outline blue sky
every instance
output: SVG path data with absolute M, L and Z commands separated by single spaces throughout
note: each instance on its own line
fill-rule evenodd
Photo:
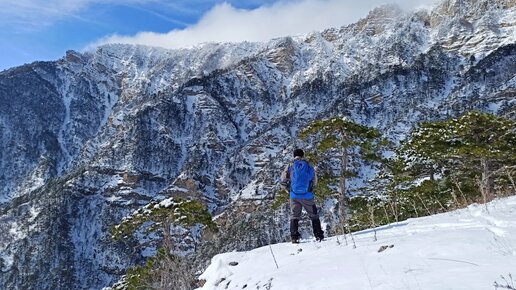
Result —
M 185 47 L 208 41 L 261 41 L 280 36 L 305 33 L 330 27 L 345 25 L 365 16 L 369 10 L 384 3 L 395 2 L 407 8 L 427 5 L 435 0 L 363 0 L 359 1 L 345 0 L 179 0 L 171 1 L 153 0 L 0 0 L 0 56 L 0 70 L 39 60 L 56 60 L 63 56 L 66 50 L 71 49 L 81 51 L 92 49 L 101 44 L 116 42 L 145 44 L 170 48 Z

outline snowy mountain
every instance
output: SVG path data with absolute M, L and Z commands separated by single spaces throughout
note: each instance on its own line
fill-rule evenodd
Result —
M 295 146 L 307 146 L 296 137 L 298 130 L 316 118 L 339 115 L 378 128 L 393 140 L 401 140 L 417 121 L 443 119 L 475 108 L 515 119 L 516 85 L 516 5 L 511 0 L 446 0 L 430 11 L 405 12 L 395 6 L 379 7 L 355 24 L 300 36 L 275 39 L 265 43 L 206 44 L 190 49 L 175 50 L 127 45 L 106 45 L 91 53 L 68 52 L 62 59 L 52 62 L 38 62 L 0 72 L 0 230 L 0 289 L 100 289 L 118 280 L 128 267 L 141 262 L 154 251 L 156 241 L 134 237 L 121 241 L 113 241 L 109 234 L 110 227 L 135 210 L 153 200 L 172 196 L 189 197 L 204 202 L 217 219 L 222 231 L 217 237 L 206 237 L 194 231 L 185 233 L 177 249 L 183 252 L 195 252 L 201 264 L 220 252 L 249 249 L 286 240 L 288 213 L 285 206 L 274 212 L 269 205 L 277 190 L 280 172 Z M 322 210 L 329 234 L 336 223 L 329 205 Z
M 308 239 L 297 245 L 284 243 L 267 246 L 245 252 L 231 252 L 218 255 L 213 258 L 210 265 L 201 276 L 205 285 L 198 290 L 223 289 L 279 289 L 283 290 L 322 289 L 422 289 L 428 290 L 459 289 L 477 290 L 492 289 L 515 289 L 501 286 L 515 286 L 514 273 L 516 266 L 516 224 L 513 217 L 516 212 L 516 197 L 497 199 L 486 206 L 476 204 L 464 209 L 422 218 L 413 219 L 377 228 L 375 242 L 373 229 L 353 233 L 355 249 L 349 235 L 346 246 L 344 236 L 332 237 L 320 243 Z M 499 288 L 494 287 L 495 283 L 499 284 Z

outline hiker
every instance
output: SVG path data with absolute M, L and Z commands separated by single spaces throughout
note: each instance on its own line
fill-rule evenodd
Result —
M 301 217 L 302 207 L 307 212 L 312 222 L 313 233 L 317 241 L 322 241 L 324 238 L 324 232 L 322 231 L 317 209 L 313 199 L 314 199 L 313 189 L 317 183 L 317 177 L 314 169 L 304 158 L 304 151 L 301 149 L 295 149 L 293 153 L 294 161 L 286 167 L 281 176 L 281 184 L 290 194 L 290 207 L 291 211 L 290 230 L 292 243 L 299 243 L 300 235 L 298 231 L 299 223 Z

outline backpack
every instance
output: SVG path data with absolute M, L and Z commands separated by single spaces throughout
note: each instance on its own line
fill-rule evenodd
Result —
M 295 160 L 293 164 L 289 168 L 291 183 L 290 182 L 291 191 L 296 194 L 305 194 L 311 190 L 311 182 L 314 176 L 314 171 L 307 161 L 303 160 Z

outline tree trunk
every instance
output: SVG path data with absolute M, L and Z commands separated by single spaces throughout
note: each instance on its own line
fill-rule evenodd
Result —
M 437 203 L 438 203 L 441 208 L 443 212 L 446 212 L 446 208 L 444 206 L 440 201 L 438 197 L 435 195 L 433 195 L 433 197 Z
M 384 212 L 386 218 L 388 223 L 390 223 L 390 218 L 389 218 L 390 216 L 387 211 L 387 208 L 385 203 L 383 204 L 382 205 Z
M 432 213 L 426 205 L 425 201 L 424 201 L 419 193 L 416 193 L 416 195 L 420 201 L 423 206 L 426 210 L 428 214 L 428 215 L 432 215 Z
M 492 199 L 494 184 L 493 178 L 490 173 L 490 164 L 488 160 L 483 158 L 482 160 L 481 158 L 482 175 L 481 184 L 481 191 L 484 195 L 484 199 L 488 202 Z
M 459 201 L 458 200 L 457 195 L 453 189 L 451 191 L 451 195 L 454 201 L 454 209 L 456 209 L 460 207 Z
M 419 216 L 419 214 L 416 206 L 416 202 L 411 199 L 410 198 L 410 202 L 413 207 L 416 217 L 417 219 Z
M 463 199 L 463 205 L 467 205 L 468 203 L 467 199 L 464 193 L 461 189 L 458 181 L 456 177 L 452 177 L 452 180 L 454 184 L 457 188 L 461 195 Z
M 511 173 L 512 174 L 511 170 L 510 172 L 509 169 L 506 169 L 506 173 L 512 185 L 514 190 L 514 194 L 516 194 L 516 185 L 513 178 L 512 177 Z
M 165 251 L 164 256 L 160 262 L 160 265 L 157 274 L 159 277 L 159 287 L 155 288 L 158 290 L 181 289 L 189 289 L 191 282 L 195 280 L 191 273 L 190 265 L 186 259 L 173 253 L 174 249 L 174 238 L 171 232 L 173 227 L 173 219 L 167 218 L 163 223 L 163 235 L 162 246 Z
M 346 194 L 346 177 L 345 175 L 347 171 L 348 155 L 347 148 L 343 147 L 341 149 L 341 170 L 339 178 L 339 182 L 340 196 L 339 195 L 340 212 L 341 218 L 344 224 L 347 223 L 348 214 L 346 213 L 348 212 L 346 200 L 347 195 Z M 344 140 L 345 138 L 345 133 L 344 135 Z
M 368 205 L 369 214 L 370 214 L 371 225 L 373 229 L 374 233 L 374 241 L 377 241 L 377 238 L 376 225 L 374 211 L 374 207 L 370 205 Z
M 172 222 L 171 218 L 166 218 L 164 222 L 163 229 L 163 233 L 162 248 L 166 251 L 166 255 L 160 263 L 159 272 L 160 284 L 158 288 L 160 290 L 166 289 L 170 286 L 172 282 L 170 268 L 173 268 L 173 264 L 170 258 L 169 254 L 173 249 L 173 238 L 171 234 Z
M 396 196 L 395 198 L 391 200 L 390 204 L 391 210 L 396 222 L 399 222 L 399 217 L 397 209 L 397 207 Z

